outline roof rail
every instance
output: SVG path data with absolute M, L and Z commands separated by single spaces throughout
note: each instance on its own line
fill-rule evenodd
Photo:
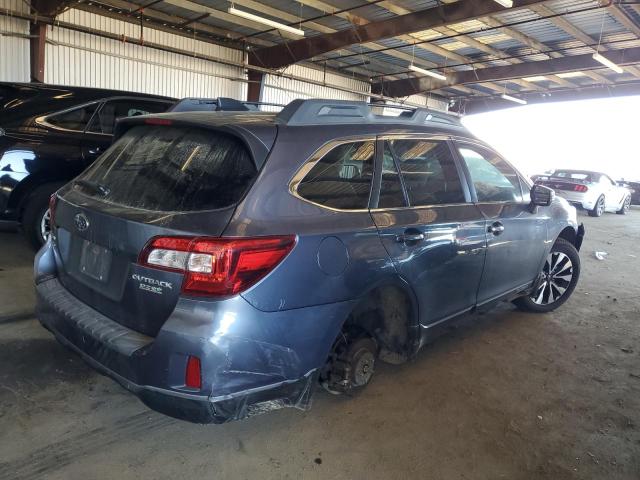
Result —
M 420 107 L 414 108 L 403 106 L 380 104 L 370 104 L 360 101 L 317 99 L 310 99 L 306 100 L 298 99 L 287 104 L 276 117 L 281 123 L 291 126 L 337 124 L 400 124 L 415 125 L 442 124 L 455 127 L 462 127 L 459 117 L 445 112 L 435 111 Z M 386 115 L 374 113 L 375 109 L 404 110 L 400 115 Z

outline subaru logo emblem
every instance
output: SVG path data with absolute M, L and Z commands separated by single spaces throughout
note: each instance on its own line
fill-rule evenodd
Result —
M 87 218 L 84 214 L 80 213 L 74 216 L 75 225 L 78 231 L 86 231 L 89 226 L 89 222 Z

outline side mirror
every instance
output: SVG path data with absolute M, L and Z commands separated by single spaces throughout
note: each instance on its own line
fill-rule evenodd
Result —
M 531 204 L 534 206 L 550 206 L 553 201 L 555 194 L 554 190 L 545 186 L 538 184 L 534 184 L 530 192 Z

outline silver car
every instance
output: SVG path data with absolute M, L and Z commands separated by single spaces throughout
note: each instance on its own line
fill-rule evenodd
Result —
M 558 196 L 562 197 L 575 206 L 587 210 L 590 216 L 599 217 L 605 212 L 613 212 L 623 215 L 629 210 L 631 201 L 631 190 L 614 182 L 608 175 L 602 173 L 583 170 L 555 170 L 552 174 L 540 176 L 536 179 L 536 183 L 552 188 Z

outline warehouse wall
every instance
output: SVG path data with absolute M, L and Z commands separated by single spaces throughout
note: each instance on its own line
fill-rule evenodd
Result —
M 30 79 L 30 62 L 29 39 L 20 37 L 20 35 L 29 35 L 29 21 L 14 18 L 4 15 L 0 15 L 0 59 L 0 81 L 9 81 L 28 82 Z M 0 11 L 7 10 L 22 13 L 29 13 L 29 7 L 21 0 L 0 0 Z
M 247 99 L 246 70 L 234 65 L 243 62 L 243 52 L 187 37 L 164 32 L 134 24 L 71 8 L 58 17 L 60 21 L 124 37 L 122 41 L 80 32 L 54 25 L 47 28 L 45 83 L 108 88 L 178 97 L 196 96 L 201 97 L 214 97 L 223 96 L 241 99 Z M 296 98 L 334 98 L 348 100 L 367 100 L 370 89 L 369 83 L 346 76 L 293 64 L 282 71 L 283 75 L 267 74 L 264 79 L 262 101 L 280 104 L 285 104 Z M 0 36 L 0 81 L 29 81 L 29 39 L 16 36 Z M 25 0 L 0 0 L 0 32 L 24 35 L 29 33 L 29 21 L 12 18 L 2 14 L 2 10 L 30 13 Z M 406 100 L 409 104 L 422 105 L 446 109 L 446 104 L 416 94 Z M 191 54 L 169 52 L 124 41 L 125 37 L 144 40 L 146 44 L 159 45 Z M 220 59 L 222 63 L 195 57 L 197 56 Z M 305 79 L 316 83 L 309 83 L 299 79 Z
M 174 53 L 92 35 L 50 25 L 47 35 L 45 78 L 45 83 L 109 88 L 179 97 L 193 96 L 208 97 L 224 96 L 238 98 L 246 98 L 247 82 L 237 81 L 246 77 L 242 68 L 222 64 L 182 54 Z M 242 62 L 242 52 L 181 36 L 146 28 L 142 32 L 145 42 L 235 62 Z M 111 33 L 139 39 L 141 26 L 70 8 L 58 18 L 62 21 Z
M 437 110 L 448 111 L 448 102 L 440 97 L 434 96 L 416 95 L 412 95 L 404 99 L 405 104 L 423 106 L 433 109 Z
M 299 65 L 292 65 L 283 70 L 283 74 L 307 79 L 317 82 L 327 83 L 341 86 L 350 90 L 354 90 L 362 93 L 358 94 L 347 92 L 334 88 L 312 84 L 297 80 L 270 74 L 265 75 L 261 101 L 272 103 L 285 104 L 297 98 L 330 98 L 348 100 L 368 100 L 368 94 L 370 90 L 370 84 L 358 80 L 328 72 L 326 74 L 322 71 Z

